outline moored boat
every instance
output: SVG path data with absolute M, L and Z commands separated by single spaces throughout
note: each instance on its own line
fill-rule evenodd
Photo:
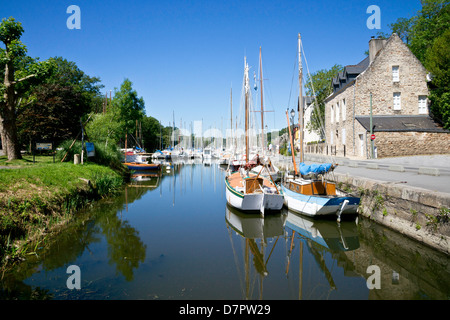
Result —
M 266 211 L 280 211 L 283 205 L 283 195 L 273 181 L 263 177 L 259 174 L 252 174 L 249 172 L 250 168 L 248 165 L 249 154 L 248 135 L 245 140 L 245 165 L 241 166 L 238 171 L 229 168 L 225 178 L 226 190 L 226 201 L 232 206 L 242 211 L 251 212 L 259 211 L 263 216 Z M 243 88 L 245 97 L 244 101 L 245 109 L 245 132 L 248 132 L 249 116 L 249 105 L 251 101 L 250 94 L 248 76 L 248 66 L 245 59 L 244 72 L 244 84 Z
M 159 170 L 161 167 L 161 165 L 156 163 L 149 163 L 131 162 L 125 162 L 124 165 L 128 167 L 131 170 L 139 171 L 144 170 Z
M 281 186 L 284 197 L 284 203 L 288 209 L 298 213 L 310 216 L 323 216 L 336 215 L 339 222 L 342 214 L 356 214 L 360 202 L 360 198 L 342 194 L 338 194 L 335 183 L 329 180 L 327 175 L 331 173 L 336 166 L 331 163 L 326 163 L 315 165 L 306 165 L 303 161 L 303 148 L 301 147 L 300 154 L 300 172 L 297 171 L 295 159 L 295 152 L 288 115 L 286 111 L 287 122 L 288 124 L 293 164 L 294 168 L 294 175 L 286 177 Z M 299 97 L 300 113 L 299 118 L 303 122 L 302 84 L 300 81 L 299 85 L 300 91 Z M 298 43 L 299 53 L 299 79 L 302 79 L 301 54 L 301 38 L 299 33 Z M 303 123 L 299 123 L 300 131 L 300 147 L 303 146 Z

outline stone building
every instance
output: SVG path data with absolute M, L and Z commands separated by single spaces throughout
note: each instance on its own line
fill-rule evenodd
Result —
M 325 131 L 327 143 L 326 153 L 351 158 L 362 158 L 402 156 L 408 155 L 450 153 L 450 132 L 442 128 L 430 118 L 428 104 L 428 72 L 420 62 L 398 36 L 395 32 L 389 39 L 372 38 L 369 42 L 369 56 L 356 65 L 348 65 L 332 80 L 333 92 L 325 101 Z
M 309 127 L 311 120 L 314 106 L 313 101 L 314 103 L 313 97 L 309 96 L 304 96 L 302 100 L 303 102 L 303 113 L 304 125 L 305 127 L 303 131 L 303 140 L 304 146 L 308 146 L 308 144 L 312 143 L 316 143 L 323 139 L 317 132 L 313 130 L 309 131 Z M 300 150 L 300 139 L 299 135 L 300 131 L 298 129 L 298 123 L 294 128 L 294 143 L 296 150 Z M 297 107 L 297 113 L 299 110 Z

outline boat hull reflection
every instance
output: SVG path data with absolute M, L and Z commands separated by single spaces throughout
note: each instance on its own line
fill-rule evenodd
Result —
M 283 235 L 286 215 L 281 213 L 262 216 L 258 213 L 248 214 L 250 213 L 240 211 L 228 204 L 226 206 L 226 222 L 232 229 L 242 236 L 249 239 L 260 239 L 271 238 Z
M 303 237 L 311 240 L 333 252 L 340 251 L 351 251 L 359 248 L 360 244 L 359 241 L 357 223 L 357 219 L 339 222 L 332 220 L 315 219 L 301 214 L 298 214 L 288 210 L 286 221 L 286 227 L 298 233 Z

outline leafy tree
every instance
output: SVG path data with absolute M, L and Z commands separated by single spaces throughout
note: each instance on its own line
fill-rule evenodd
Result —
M 49 71 L 50 66 L 47 62 L 42 63 L 26 56 L 26 47 L 20 40 L 24 30 L 20 22 L 18 22 L 12 17 L 7 19 L 3 17 L 0 27 L 0 41 L 4 44 L 5 48 L 0 48 L 0 72 L 4 80 L 0 87 L 0 113 L 1 133 L 3 150 L 6 150 L 9 160 L 21 158 L 20 149 L 20 144 L 18 140 L 16 121 L 16 107 L 20 103 L 21 97 L 20 93 L 26 91 L 28 86 L 32 83 L 31 79 L 40 79 Z
M 145 105 L 142 97 L 139 98 L 137 92 L 132 87 L 131 80 L 125 79 L 119 90 L 116 87 L 113 99 L 104 114 L 95 114 L 87 125 L 86 128 L 89 138 L 93 141 L 101 142 L 105 143 L 105 147 L 110 144 L 118 145 L 121 140 L 125 137 L 125 133 L 133 133 L 136 129 L 136 122 L 141 121 L 144 117 L 145 113 L 144 109 Z M 143 127 L 145 128 L 145 123 Z
M 85 116 L 92 110 L 97 109 L 97 105 L 101 105 L 101 101 L 99 79 L 90 77 L 78 68 L 74 62 L 70 62 L 60 57 L 51 58 L 47 61 L 52 67 L 51 71 L 45 79 L 41 83 L 30 88 L 27 92 L 23 94 L 23 101 L 17 108 L 17 126 L 19 134 L 19 141 L 23 143 L 35 140 L 50 140 L 58 144 L 64 140 L 69 139 L 73 139 L 80 131 L 80 119 Z
M 105 144 L 105 148 L 109 145 L 118 145 L 119 141 L 124 137 L 124 135 L 120 121 L 120 116 L 118 108 L 108 108 L 106 113 L 98 114 L 94 114 L 90 121 L 86 126 L 86 130 L 90 140 L 103 143 Z
M 112 101 L 113 108 L 117 108 L 119 113 L 120 121 L 123 133 L 127 132 L 131 132 L 135 131 L 136 127 L 136 121 L 140 121 L 145 114 L 145 104 L 143 98 L 138 96 L 137 92 L 132 87 L 132 83 L 129 79 L 125 79 L 121 86 L 119 90 L 115 89 L 114 97 Z
M 422 63 L 425 62 L 427 50 L 433 46 L 434 41 L 448 29 L 450 25 L 450 3 L 446 0 L 422 0 L 422 8 L 415 17 L 412 18 L 412 22 L 410 26 L 410 39 L 409 46 L 411 50 Z
M 149 116 L 145 116 L 142 120 L 142 132 L 144 143 L 144 148 L 148 151 L 153 151 L 160 148 L 161 143 L 160 136 L 164 131 L 162 126 L 158 120 L 153 117 Z
M 444 128 L 450 129 L 450 71 L 449 67 L 450 63 L 450 26 L 442 35 L 435 39 L 433 46 L 427 50 L 425 65 L 428 70 L 433 74 L 433 79 L 430 87 L 431 91 L 429 97 L 431 101 L 430 111 L 434 116 L 443 123 Z
M 395 33 L 407 44 L 409 44 L 411 36 L 411 27 L 414 21 L 414 18 L 398 18 L 396 22 L 390 24 L 387 26 L 391 29 L 391 33 Z M 378 32 L 376 36 L 386 39 L 390 37 L 390 34 L 382 32 Z M 367 51 L 367 55 L 369 55 L 369 51 Z
M 329 69 L 322 69 L 308 76 L 308 80 L 305 85 L 306 89 L 306 95 L 314 98 L 313 111 L 311 115 L 311 120 L 307 127 L 310 132 L 313 131 L 317 132 L 319 135 L 323 136 L 324 135 L 323 131 L 325 111 L 325 100 L 332 92 L 332 88 L 330 84 L 332 80 L 337 74 L 343 70 L 343 66 L 336 64 Z
M 33 103 L 22 109 L 17 118 L 17 124 L 19 135 L 23 140 L 27 139 L 30 143 L 34 140 L 47 140 L 52 141 L 57 144 L 64 140 L 72 138 L 80 131 L 80 120 L 86 111 L 86 105 L 84 105 L 82 97 L 80 93 L 70 86 L 61 86 L 57 84 L 47 84 L 38 86 L 33 92 L 34 98 Z

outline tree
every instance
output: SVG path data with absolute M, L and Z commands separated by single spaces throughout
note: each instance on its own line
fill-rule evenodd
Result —
M 141 120 L 145 114 L 145 104 L 143 98 L 138 96 L 137 92 L 132 87 L 132 83 L 129 79 L 125 79 L 121 86 L 119 90 L 115 89 L 114 97 L 112 101 L 113 108 L 117 108 L 119 114 L 122 134 L 134 132 L 136 129 L 136 122 Z
M 322 69 L 308 76 L 308 80 L 305 85 L 306 89 L 306 95 L 315 98 L 314 100 L 313 111 L 311 115 L 311 121 L 308 123 L 307 128 L 310 132 L 313 131 L 317 132 L 319 135 L 323 136 L 324 125 L 325 107 L 325 100 L 332 92 L 332 87 L 330 84 L 332 80 L 337 74 L 343 70 L 343 66 L 336 64 L 329 69 Z
M 45 74 L 49 69 L 48 63 L 40 63 L 35 59 L 27 58 L 26 53 L 26 47 L 20 40 L 24 30 L 20 22 L 16 22 L 14 18 L 10 17 L 9 19 L 3 18 L 0 27 L 0 40 L 5 46 L 5 48 L 0 48 L 0 69 L 4 77 L 3 83 L 0 87 L 0 114 L 2 145 L 8 156 L 8 160 L 21 159 L 20 146 L 18 139 L 16 123 L 16 107 L 20 100 L 20 96 L 19 92 L 26 90 L 23 86 L 25 82 L 29 82 L 29 79 L 38 78 Z M 22 69 L 16 69 L 22 63 Z
M 432 46 L 427 51 L 425 65 L 428 70 L 433 74 L 433 79 L 430 85 L 431 91 L 429 97 L 431 101 L 430 111 L 443 125 L 445 129 L 450 129 L 450 71 L 449 67 L 450 63 L 450 26 L 442 35 L 436 38 Z
M 165 129 L 161 125 L 159 121 L 153 117 L 149 116 L 145 116 L 142 120 L 142 131 L 144 143 L 144 148 L 148 151 L 153 151 L 157 149 L 160 149 L 161 141 L 160 135 L 163 134 L 164 136 Z
M 23 144 L 37 139 L 41 140 L 50 140 L 57 144 L 67 139 L 73 139 L 80 131 L 80 118 L 85 118 L 90 111 L 98 109 L 97 105 L 101 105 L 102 101 L 100 94 L 100 88 L 103 86 L 98 84 L 100 80 L 97 78 L 88 76 L 76 66 L 75 62 L 70 62 L 60 57 L 50 58 L 47 62 L 52 65 L 52 72 L 48 74 L 41 84 L 30 87 L 28 91 L 22 94 L 22 103 L 17 106 L 17 126 L 19 138 L 19 143 Z
M 82 95 L 70 86 L 62 86 L 58 84 L 46 84 L 38 86 L 34 90 L 34 98 L 32 103 L 23 108 L 17 117 L 17 126 L 19 135 L 23 143 L 32 141 L 38 139 L 43 141 L 48 140 L 54 142 L 56 145 L 64 140 L 72 138 L 81 130 L 80 125 L 80 118 L 87 112 L 87 107 L 84 103 Z
M 422 8 L 415 17 L 412 18 L 412 22 L 410 26 L 410 40 L 408 44 L 410 49 L 417 58 L 424 64 L 426 57 L 427 50 L 433 46 L 435 39 L 442 35 L 449 27 L 450 23 L 450 3 L 446 0 L 422 0 Z
M 124 137 L 126 133 L 133 133 L 136 129 L 136 122 L 141 121 L 145 114 L 145 105 L 142 97 L 139 98 L 137 92 L 132 87 L 132 82 L 126 78 L 119 89 L 115 89 L 114 97 L 105 114 L 97 114 L 92 117 L 91 121 L 87 124 L 86 128 L 89 138 L 93 141 L 105 143 L 105 147 L 111 144 L 118 144 L 120 140 Z
M 106 148 L 111 145 L 118 145 L 119 141 L 124 135 L 120 121 L 120 117 L 119 110 L 112 107 L 107 109 L 106 113 L 94 114 L 93 116 L 86 126 L 86 130 L 90 140 L 95 141 L 99 143 L 104 143 Z

